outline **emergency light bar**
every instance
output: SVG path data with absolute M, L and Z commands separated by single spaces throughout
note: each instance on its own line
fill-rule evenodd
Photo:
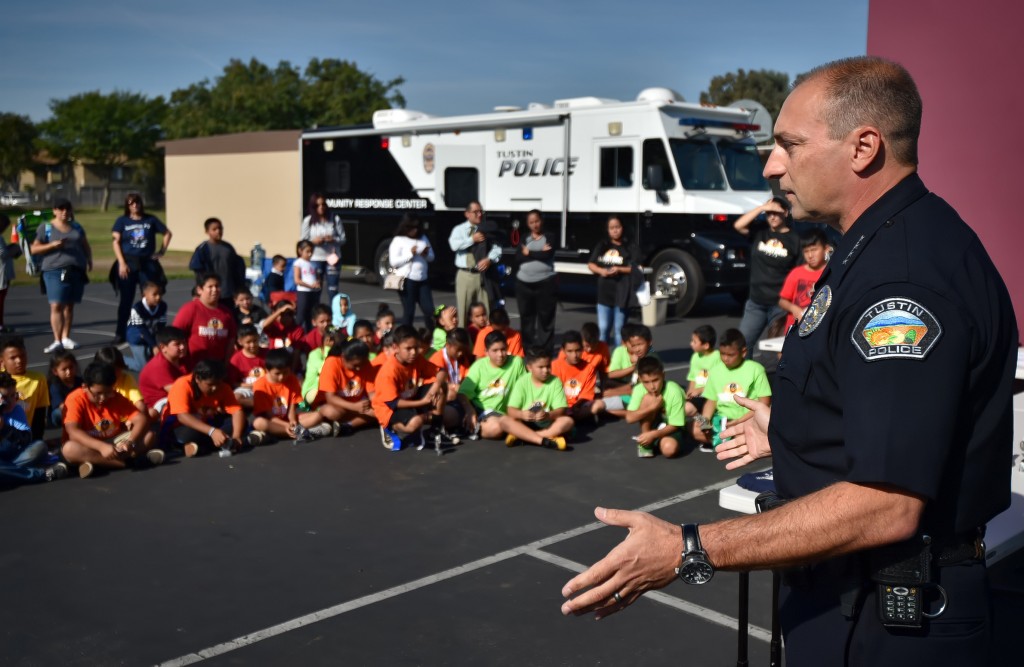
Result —
M 681 118 L 678 123 L 682 126 L 688 126 L 708 128 L 715 128 L 732 129 L 738 131 L 745 131 L 752 132 L 760 129 L 760 125 L 748 123 L 736 123 L 728 121 L 718 120 L 691 118 Z

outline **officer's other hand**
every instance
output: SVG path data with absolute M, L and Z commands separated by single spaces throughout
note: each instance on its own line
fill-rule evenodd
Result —
M 568 582 L 562 589 L 562 595 L 568 599 L 561 607 L 562 615 L 582 615 L 593 612 L 597 620 L 621 610 L 639 598 L 644 592 L 661 588 L 672 582 L 676 577 L 674 568 L 680 564 L 682 540 L 679 526 L 642 512 L 608 509 L 597 507 L 594 516 L 607 525 L 629 528 L 627 538 L 609 552 L 607 556 Z M 614 597 L 618 592 L 622 602 L 617 602 Z
M 756 400 L 752 400 L 745 397 L 735 396 L 735 402 L 751 411 L 738 419 L 731 421 L 726 429 L 720 434 L 722 441 L 715 449 L 716 457 L 722 461 L 734 459 L 725 466 L 729 470 L 741 467 L 761 458 L 771 456 L 771 449 L 767 434 L 771 408 Z

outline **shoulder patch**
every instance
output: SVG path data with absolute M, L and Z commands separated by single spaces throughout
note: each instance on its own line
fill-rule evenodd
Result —
M 942 335 L 941 324 L 928 309 L 913 300 L 897 297 L 881 300 L 869 308 L 860 316 L 852 331 L 851 341 L 867 362 L 890 358 L 924 359 Z

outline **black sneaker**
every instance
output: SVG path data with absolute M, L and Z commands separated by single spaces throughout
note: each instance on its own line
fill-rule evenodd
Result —
M 45 481 L 50 482 L 67 477 L 68 473 L 68 468 L 66 464 L 62 462 L 58 462 L 52 466 L 46 468 L 45 473 Z

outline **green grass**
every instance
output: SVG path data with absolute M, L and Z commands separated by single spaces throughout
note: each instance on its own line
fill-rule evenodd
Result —
M 93 252 L 94 268 L 89 275 L 90 281 L 106 283 L 111 266 L 116 261 L 112 244 L 111 229 L 115 220 L 121 213 L 121 209 L 112 207 L 106 212 L 96 209 L 77 209 L 75 218 L 84 228 Z M 160 261 L 169 279 L 192 277 L 192 272 L 187 269 L 193 250 L 172 250 Z M 30 285 L 38 282 L 38 278 L 26 276 L 24 259 L 17 259 L 16 264 L 16 275 L 13 285 Z M 13 224 L 22 213 L 32 209 L 7 209 L 2 212 L 10 217 Z M 165 216 L 163 210 L 150 210 L 149 213 L 162 220 Z M 5 240 L 9 240 L 10 232 L 5 233 Z M 161 243 L 160 236 L 156 243 Z

